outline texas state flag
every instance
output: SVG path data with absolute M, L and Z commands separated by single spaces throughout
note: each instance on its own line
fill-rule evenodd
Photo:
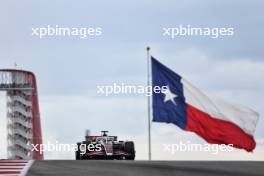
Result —
M 162 93 L 157 93 L 153 92 L 152 100 L 153 112 L 153 122 L 159 122 L 172 123 L 184 130 L 196 133 L 198 135 L 204 139 L 209 143 L 216 144 L 233 144 L 234 147 L 244 149 L 248 151 L 252 151 L 256 145 L 253 135 L 258 121 L 258 113 L 248 108 L 231 104 L 221 100 L 213 99 L 209 97 L 187 81 L 152 57 L 151 59 L 152 71 L 152 87 L 157 86 L 165 88 Z

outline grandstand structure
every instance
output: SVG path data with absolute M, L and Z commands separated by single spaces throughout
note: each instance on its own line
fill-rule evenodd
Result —
M 42 144 L 41 124 L 40 117 L 38 98 L 36 78 L 32 72 L 23 70 L 15 69 L 0 69 L 0 91 L 5 91 L 7 101 L 6 105 L 7 109 L 7 155 L 8 159 L 28 159 L 43 160 L 43 153 L 39 152 L 39 145 L 36 144 Z M 38 146 L 35 150 L 32 144 L 34 144 L 34 146 Z

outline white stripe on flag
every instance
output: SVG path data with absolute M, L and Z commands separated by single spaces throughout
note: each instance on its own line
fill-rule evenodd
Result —
M 183 89 L 186 103 L 198 109 L 203 112 L 208 114 L 212 117 L 218 119 L 228 121 L 233 123 L 240 127 L 243 131 L 253 136 L 258 121 L 258 117 L 259 117 L 258 113 L 246 107 L 231 104 L 219 99 L 209 97 L 202 92 L 190 83 L 184 79 L 182 78 Z

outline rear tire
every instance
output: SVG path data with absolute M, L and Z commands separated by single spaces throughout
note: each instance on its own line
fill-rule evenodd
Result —
M 130 141 L 126 142 L 125 142 L 124 146 L 124 150 L 129 154 L 131 155 L 125 157 L 126 160 L 134 160 L 135 158 L 135 151 L 134 142 Z
M 81 156 L 80 147 L 81 143 L 77 143 L 77 149 L 75 153 L 75 156 L 76 160 L 81 160 Z

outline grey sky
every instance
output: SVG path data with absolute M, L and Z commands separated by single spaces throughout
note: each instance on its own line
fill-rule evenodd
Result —
M 96 94 L 96 85 L 117 83 L 146 84 L 146 59 L 145 46 L 150 45 L 154 56 L 169 67 L 206 92 L 222 97 L 231 102 L 247 105 L 259 112 L 261 116 L 256 133 L 256 138 L 264 138 L 263 102 L 264 50 L 263 40 L 264 22 L 263 6 L 264 2 L 260 1 L 201 1 L 190 0 L 184 1 L 99 1 L 82 1 L 66 2 L 62 0 L 48 1 L 1 1 L 0 6 L 0 68 L 12 67 L 15 61 L 25 69 L 31 70 L 37 75 L 39 92 L 44 140 L 52 140 L 57 139 L 63 142 L 75 142 L 81 139 L 86 128 L 90 128 L 95 133 L 102 129 L 107 129 L 117 135 L 138 140 L 137 145 L 143 147 L 138 149 L 142 159 L 146 158 L 145 146 L 146 134 L 146 99 L 143 95 L 131 96 L 119 96 L 103 97 Z M 68 37 L 50 37 L 43 39 L 31 36 L 31 27 L 44 27 L 48 25 L 58 25 L 62 27 L 103 27 L 103 36 L 91 40 Z M 213 39 L 206 37 L 181 37 L 174 39 L 169 39 L 162 36 L 162 27 L 174 27 L 181 24 L 199 27 L 234 27 L 235 35 L 231 37 L 224 37 L 220 39 Z M 157 137 L 155 144 L 159 144 L 158 139 L 163 138 L 168 133 L 160 133 L 165 126 L 154 125 L 154 133 Z M 185 134 L 175 128 L 177 133 L 168 141 L 173 141 L 174 137 Z M 157 156 L 157 159 L 166 159 L 167 157 Z M 2 113 L 6 107 L 0 107 Z M 194 134 L 192 138 L 197 139 Z M 4 124 L 0 128 L 5 128 Z

